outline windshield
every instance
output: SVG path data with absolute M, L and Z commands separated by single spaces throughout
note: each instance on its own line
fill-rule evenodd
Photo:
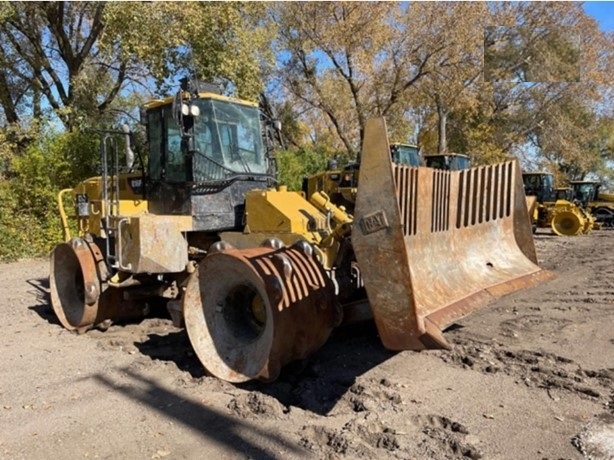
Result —
M 591 183 L 583 183 L 579 184 L 574 184 L 576 198 L 582 201 L 586 201 L 594 199 L 595 184 Z
M 218 180 L 247 173 L 265 174 L 268 169 L 261 136 L 260 115 L 257 108 L 213 99 L 194 101 L 200 110 L 200 115 L 194 118 L 194 181 Z
M 425 158 L 425 162 L 427 166 L 432 168 L 439 169 L 448 169 L 448 166 L 446 162 L 446 157 L 444 156 L 428 156 L 426 157 Z
M 450 169 L 455 170 L 469 169 L 471 166 L 471 162 L 470 158 L 462 156 L 454 156 L 451 160 L 451 164 Z
M 441 155 L 429 155 L 425 157 L 425 161 L 427 166 L 432 168 L 439 169 L 449 170 L 454 171 L 471 168 L 471 161 L 469 157 L 462 156 L 458 155 L 447 155 L 443 154 Z
M 418 148 L 414 146 L 398 144 L 392 146 L 391 150 L 393 162 L 397 164 L 403 164 L 411 166 L 420 166 L 420 160 L 418 150 Z

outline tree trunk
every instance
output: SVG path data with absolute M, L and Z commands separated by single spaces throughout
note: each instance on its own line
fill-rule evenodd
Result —
M 438 122 L 438 153 L 442 154 L 446 153 L 447 149 L 447 131 L 446 133 L 448 111 L 444 108 L 442 104 L 438 102 L 437 104 Z

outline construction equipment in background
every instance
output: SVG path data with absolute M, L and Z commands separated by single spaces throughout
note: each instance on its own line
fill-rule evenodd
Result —
M 356 198 L 360 165 L 360 159 L 355 162 L 351 162 L 342 169 L 337 169 L 335 160 L 327 170 L 308 177 L 304 177 L 302 189 L 306 196 L 310 197 L 316 192 L 321 192 L 327 195 L 332 203 L 343 208 L 351 213 L 353 210 Z M 416 167 L 422 165 L 418 147 L 412 144 L 398 143 L 392 143 L 390 146 L 390 154 L 393 164 L 412 166 Z
M 424 162 L 427 167 L 446 170 L 455 171 L 471 168 L 471 159 L 468 155 L 455 153 L 446 153 L 444 154 L 428 154 L 424 155 Z
M 352 212 L 356 198 L 360 165 L 358 161 L 350 163 L 340 170 L 336 169 L 336 161 L 335 166 L 326 171 L 304 178 L 302 190 L 308 197 L 317 191 L 324 192 L 330 199 L 332 203 Z M 469 156 L 462 154 L 449 153 L 445 154 L 431 154 L 421 157 L 417 146 L 412 144 L 392 143 L 390 149 L 392 164 L 414 166 L 425 166 L 437 169 L 453 171 L 471 168 L 471 160 Z
M 570 181 L 570 186 L 573 191 L 574 198 L 580 202 L 594 217 L 597 222 L 604 226 L 609 227 L 614 226 L 614 193 L 606 193 L 599 191 L 603 184 L 599 181 Z
M 307 357 L 324 344 L 335 326 L 373 318 L 384 346 L 393 350 L 450 347 L 441 330 L 495 298 L 546 280 L 552 275 L 538 267 L 518 164 L 514 161 L 460 171 L 445 171 L 393 163 L 383 118 L 367 121 L 354 215 L 333 204 L 325 193 L 315 191 L 311 196 L 272 187 L 271 158 L 260 134 L 267 130 L 256 105 L 215 94 L 186 83 L 175 97 L 148 103 L 144 114 L 149 148 L 148 169 L 141 192 L 148 211 L 120 206 L 127 192 L 118 186 L 118 196 L 105 193 L 124 177 L 116 167 L 103 177 L 92 179 L 99 187 L 76 186 L 73 196 L 84 195 L 75 204 L 87 221 L 86 232 L 54 247 L 51 257 L 50 291 L 53 308 L 63 326 L 81 333 L 95 327 L 104 328 L 128 315 L 143 314 L 155 303 L 165 303 L 176 325 L 184 325 L 196 354 L 209 373 L 229 382 L 275 379 L 286 363 Z M 116 158 L 105 159 L 117 165 Z
M 595 218 L 583 207 L 573 199 L 573 194 L 571 189 L 554 188 L 554 177 L 551 173 L 539 172 L 522 173 L 525 193 L 527 200 L 527 208 L 531 217 L 534 232 L 539 228 L 550 228 L 554 234 L 561 236 L 572 236 L 589 233 L 595 226 Z

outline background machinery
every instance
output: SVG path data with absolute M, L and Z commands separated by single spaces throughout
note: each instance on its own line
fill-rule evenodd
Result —
M 555 234 L 561 236 L 571 236 L 585 234 L 591 231 L 595 225 L 595 219 L 573 196 L 573 191 L 568 188 L 554 188 L 554 175 L 544 172 L 522 173 L 525 192 L 527 199 L 527 205 L 534 229 L 550 227 Z
M 356 198 L 360 165 L 360 161 L 350 163 L 340 170 L 333 168 L 304 179 L 303 190 L 307 197 L 318 191 L 324 192 L 330 198 L 331 202 L 352 212 Z M 433 154 L 425 155 L 421 158 L 418 147 L 412 144 L 392 143 L 390 147 L 391 160 L 394 165 L 422 166 L 451 171 L 471 168 L 471 160 L 469 156 L 462 154 L 449 153 L 443 154 Z
M 316 192 L 323 192 L 331 201 L 334 204 L 342 207 L 349 212 L 353 212 L 354 206 L 356 199 L 360 165 L 360 157 L 358 161 L 349 163 L 342 169 L 336 169 L 336 161 L 334 167 L 309 177 L 304 178 L 302 189 L 306 196 L 310 197 Z M 412 144 L 396 143 L 390 143 L 390 155 L 392 163 L 398 165 L 403 165 L 419 167 L 422 164 L 418 147 Z
M 366 123 L 358 187 L 352 214 L 331 202 L 329 195 L 316 190 L 310 195 L 272 187 L 274 180 L 271 158 L 262 137 L 268 128 L 255 105 L 209 92 L 186 83 L 175 97 L 154 101 L 145 106 L 148 146 L 147 172 L 139 180 L 116 168 L 80 184 L 71 191 L 80 222 L 79 233 L 53 248 L 51 259 L 50 289 L 53 308 L 64 328 L 81 332 L 145 313 L 155 303 L 165 304 L 177 325 L 184 325 L 196 354 L 209 373 L 230 382 L 276 379 L 283 364 L 307 357 L 325 343 L 332 330 L 342 323 L 374 318 L 383 345 L 392 350 L 450 347 L 441 330 L 494 298 L 551 277 L 537 265 L 520 173 L 516 160 L 456 172 L 393 163 L 383 118 Z
M 430 154 L 424 155 L 424 162 L 427 167 L 453 171 L 467 169 L 471 167 L 471 159 L 468 155 L 455 153 L 445 153 L 443 154 Z
M 570 181 L 570 186 L 573 192 L 574 199 L 581 203 L 583 207 L 589 211 L 594 217 L 597 222 L 605 226 L 610 227 L 614 226 L 614 194 L 601 192 L 602 183 L 598 181 Z

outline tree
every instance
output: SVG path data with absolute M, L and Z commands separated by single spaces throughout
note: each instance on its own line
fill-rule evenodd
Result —
M 10 4 L 5 20 L 0 27 L 0 38 L 5 48 L 2 58 L 7 59 L 13 58 L 13 66 L 9 68 L 9 78 L 20 83 L 21 91 L 15 91 L 15 85 L 1 101 L 8 122 L 18 122 L 14 108 L 17 101 L 24 101 L 24 91 L 33 106 L 33 115 L 42 113 L 42 97 L 69 130 L 74 129 L 78 117 L 84 114 L 93 115 L 93 108 L 102 113 L 119 92 L 125 79 L 128 62 L 113 63 L 109 56 L 102 55 L 96 45 L 104 27 L 103 19 L 104 3 L 73 2 L 15 2 Z M 111 82 L 103 91 L 99 79 L 102 75 Z
M 582 168 L 599 163 L 587 158 L 592 155 L 588 146 L 597 141 L 587 139 L 588 134 L 595 131 L 587 127 L 587 116 L 595 116 L 594 122 L 599 124 L 600 112 L 607 105 L 607 84 L 611 83 L 613 67 L 612 35 L 600 32 L 594 20 L 586 16 L 581 4 L 558 2 L 552 3 L 530 2 L 494 2 L 488 4 L 489 10 L 484 35 L 484 64 L 485 76 L 477 92 L 478 107 L 473 111 L 454 112 L 453 119 L 463 120 L 464 130 L 455 127 L 454 141 L 463 146 L 481 162 L 491 162 L 513 154 L 521 156 L 529 150 L 540 159 L 547 156 L 555 169 L 554 161 L 562 165 L 577 162 L 582 148 Z M 571 143 L 574 131 L 578 134 L 575 138 L 576 146 L 561 140 L 566 137 Z
M 434 37 L 428 34 L 428 25 L 415 21 L 414 9 L 419 8 L 414 4 L 407 5 L 388 2 L 361 3 L 284 2 L 276 4 L 272 15 L 280 27 L 278 45 L 279 53 L 283 56 L 278 76 L 288 97 L 293 100 L 299 114 L 311 113 L 323 120 L 339 142 L 339 146 L 355 157 L 362 144 L 366 120 L 371 117 L 384 116 L 388 119 L 391 138 L 404 140 L 411 135 L 411 123 L 405 115 L 408 108 L 411 87 L 431 72 L 445 46 L 440 42 L 428 41 Z
M 426 2 L 415 4 L 413 22 L 428 25 L 429 41 L 431 47 L 436 47 L 441 50 L 432 64 L 432 69 L 416 86 L 416 97 L 415 102 L 434 114 L 437 124 L 437 153 L 446 153 L 448 146 L 447 125 L 450 114 L 454 111 L 471 110 L 477 105 L 478 84 L 483 72 L 482 65 L 482 32 L 487 11 L 486 3 L 452 3 L 446 2 L 430 3 Z
M 66 129 L 72 130 L 83 124 L 96 125 L 119 111 L 128 112 L 131 107 L 113 107 L 114 103 L 133 90 L 152 92 L 150 81 L 153 76 L 162 82 L 175 76 L 179 68 L 188 69 L 200 77 L 230 81 L 235 85 L 227 90 L 256 99 L 262 88 L 260 67 L 266 60 L 265 46 L 271 32 L 260 24 L 261 6 L 232 3 L 94 2 L 13 2 L 2 5 L 0 31 L 0 62 L 6 70 L 0 78 L 0 104 L 6 123 L 16 123 L 33 116 L 38 117 L 47 107 L 60 119 Z M 33 110 L 27 113 L 19 107 L 30 106 Z
M 236 2 L 108 2 L 105 12 L 105 19 L 108 24 L 101 45 L 128 59 L 139 61 L 156 80 L 158 88 L 164 95 L 169 89 L 168 84 L 174 82 L 176 76 L 188 72 L 193 76 L 221 84 L 228 93 L 255 101 L 262 91 L 264 76 L 275 59 L 270 46 L 277 28 L 264 22 L 266 10 L 264 4 Z

